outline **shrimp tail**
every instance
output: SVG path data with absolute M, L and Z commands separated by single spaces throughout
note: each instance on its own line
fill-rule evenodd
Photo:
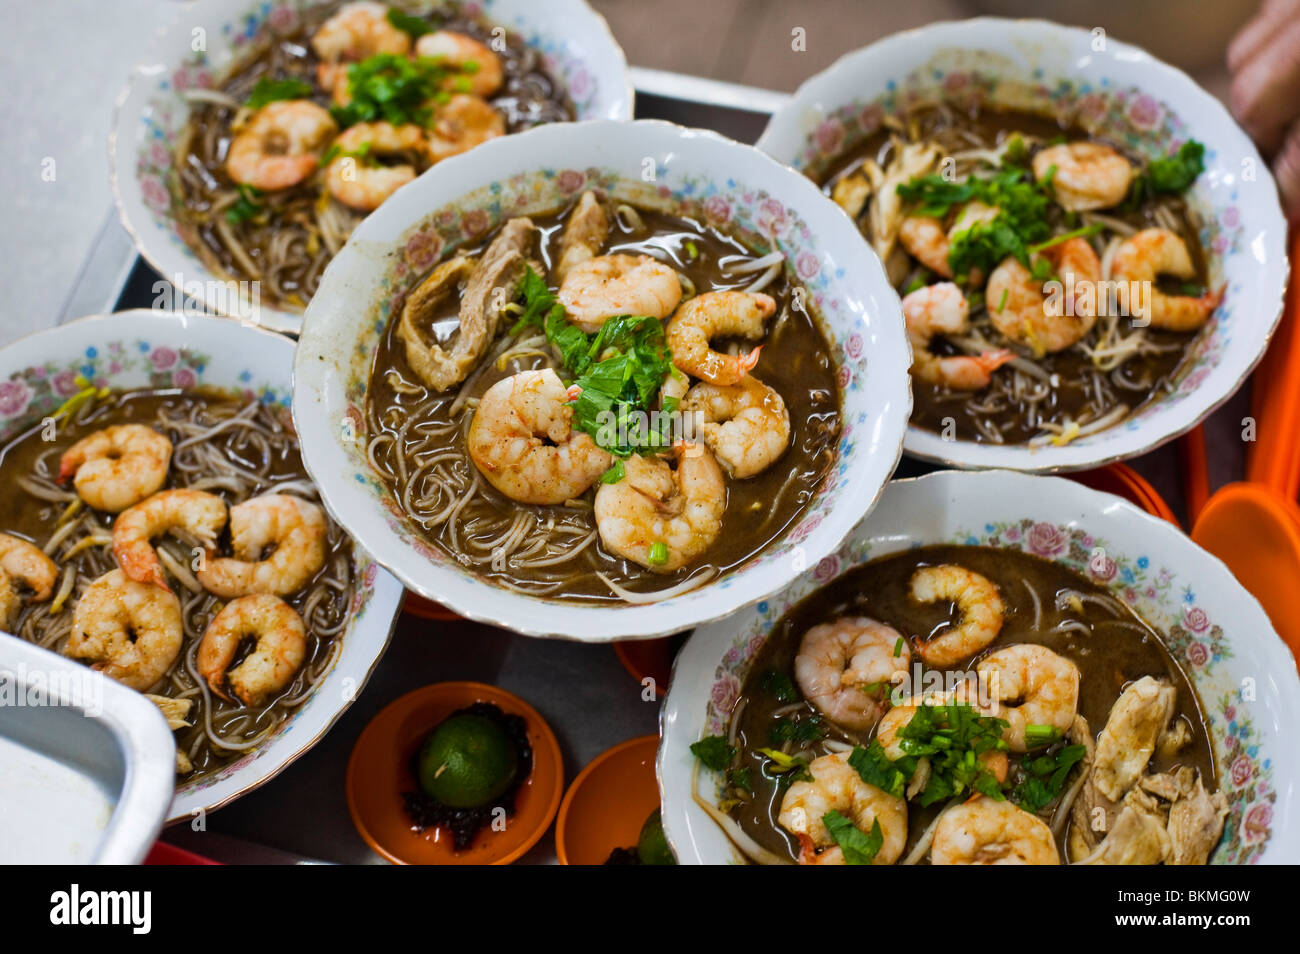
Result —
M 738 372 L 742 377 L 748 373 L 757 365 L 763 345 L 760 344 L 747 354 L 739 357 L 737 362 Z
M 151 583 L 170 593 L 170 588 L 167 584 L 162 572 L 161 566 L 152 548 L 148 546 L 118 546 L 114 545 L 114 554 L 122 570 L 130 579 L 144 583 Z
M 986 351 L 974 357 L 975 362 L 987 373 L 991 373 L 1012 360 L 1014 356 L 1013 352 L 1004 348 Z
M 805 832 L 801 832 L 796 835 L 801 847 L 798 860 L 801 865 L 817 864 L 817 855 L 815 842 L 810 835 Z

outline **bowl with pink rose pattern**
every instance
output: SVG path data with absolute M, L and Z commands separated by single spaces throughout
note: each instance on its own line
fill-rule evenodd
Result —
M 1205 145 L 1204 167 L 1186 195 L 1206 257 L 1209 288 L 1227 288 L 1221 304 L 1185 347 L 1183 359 L 1167 377 L 1167 383 L 1117 422 L 1077 437 L 1027 443 L 978 441 L 930 427 L 910 426 L 906 444 L 907 453 L 952 466 L 1050 472 L 1084 469 L 1145 453 L 1195 426 L 1235 392 L 1262 356 L 1280 317 L 1287 278 L 1286 230 L 1274 181 L 1255 147 L 1221 103 L 1178 70 L 1098 30 L 1089 31 L 1035 20 L 975 19 L 931 25 L 897 34 L 847 55 L 802 85 L 789 104 L 773 117 L 757 146 L 813 178 L 820 178 L 835 159 L 881 129 L 885 118 L 921 104 L 943 102 L 962 110 L 997 109 L 1033 114 L 1083 131 L 1146 159 L 1168 156 L 1193 139 Z
M 249 252 L 249 263 L 229 250 L 254 238 L 220 221 L 230 209 L 181 214 L 187 200 L 179 182 L 184 166 L 210 191 L 219 185 L 210 171 L 195 171 L 196 153 L 186 153 L 191 112 L 220 96 L 220 86 L 257 51 L 282 44 L 287 62 L 314 57 L 301 32 L 343 4 L 343 0 L 201 0 L 178 10 L 175 19 L 158 31 L 120 96 L 109 144 L 111 179 L 120 217 L 141 255 L 187 298 L 211 312 L 256 321 L 274 330 L 297 333 L 302 321 L 301 295 L 272 275 L 250 272 L 263 261 L 256 250 Z M 633 98 L 625 57 L 604 20 L 583 0 L 465 0 L 452 15 L 472 18 L 523 44 L 548 76 L 563 84 L 576 119 L 631 119 Z M 434 22 L 440 5 L 399 1 L 380 5 L 415 35 L 430 28 L 400 16 L 414 14 Z M 319 234 L 292 238 L 291 245 L 323 241 Z M 247 192 L 248 210 L 267 202 Z M 278 275 L 295 274 L 274 263 L 267 267 Z M 217 145 L 216 156 L 227 156 L 228 146 Z M 269 249 L 273 243 L 255 239 L 256 247 Z M 309 287 L 294 276 L 293 289 Z M 283 300 L 275 300 L 275 288 L 282 290 Z M 193 184 L 187 190 L 204 200 Z
M 692 797 L 692 774 L 698 771 L 698 795 L 715 807 L 725 790 L 722 774 L 699 764 L 689 747 L 699 739 L 725 733 L 742 685 L 774 626 L 793 607 L 864 563 L 921 546 L 948 545 L 1001 548 L 1054 562 L 1107 591 L 1153 629 L 1198 696 L 1221 790 L 1229 806 L 1224 832 L 1209 860 L 1215 864 L 1294 863 L 1300 858 L 1300 826 L 1292 817 L 1296 804 L 1297 761 L 1288 740 L 1300 729 L 1300 680 L 1294 659 L 1258 604 L 1223 564 L 1166 521 L 1147 515 L 1123 500 L 1068 480 L 1002 471 L 976 472 L 941 471 L 923 477 L 890 482 L 878 506 L 835 553 L 827 556 L 784 590 L 722 621 L 698 628 L 679 655 L 661 717 L 662 742 L 658 763 L 665 831 L 681 863 L 728 863 L 744 860 L 725 833 Z
M 906 370 L 908 352 L 896 296 L 886 286 L 878 263 L 854 237 L 851 224 L 805 179 L 753 149 L 708 132 L 655 121 L 551 125 L 487 143 L 470 155 L 445 161 L 438 176 L 423 177 L 369 217 L 329 269 L 306 316 L 295 369 L 295 419 L 304 438 L 305 462 L 339 521 L 408 587 L 467 616 L 531 635 L 602 641 L 667 634 L 725 614 L 782 587 L 804 565 L 828 555 L 869 509 L 896 465 L 911 394 Z M 566 600 L 562 593 L 531 595 L 497 584 L 430 541 L 399 504 L 368 456 L 367 395 L 377 352 L 406 293 L 437 263 L 484 240 L 506 219 L 565 210 L 587 193 L 704 223 L 740 241 L 756 255 L 782 258 L 787 275 L 797 279 L 822 335 L 840 404 L 840 428 L 830 469 L 786 530 L 737 566 L 693 588 L 637 604 L 613 598 L 600 603 Z
M 58 420 L 60 411 L 102 389 L 172 393 L 201 390 L 272 408 L 289 422 L 293 341 L 249 324 L 206 315 L 137 310 L 85 318 L 22 338 L 0 349 L 0 446 Z M 387 645 L 403 593 L 401 584 L 356 546 L 353 551 L 354 598 L 332 662 L 327 662 L 306 699 L 266 738 L 224 764 L 189 781 L 179 781 L 168 816 L 170 821 L 190 820 L 227 803 L 270 780 L 319 741 L 360 692 Z M 75 611 L 75 601 L 62 613 Z

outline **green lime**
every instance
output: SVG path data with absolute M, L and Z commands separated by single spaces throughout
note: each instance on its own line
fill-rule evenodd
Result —
M 676 865 L 676 860 L 668 845 L 663 829 L 660 810 L 656 808 L 645 821 L 638 838 L 637 853 L 642 865 Z
M 518 766 L 517 748 L 498 723 L 481 715 L 461 714 L 449 717 L 432 731 L 421 747 L 417 764 L 419 786 L 426 794 L 452 808 L 468 808 L 486 805 L 506 791 L 514 780 Z

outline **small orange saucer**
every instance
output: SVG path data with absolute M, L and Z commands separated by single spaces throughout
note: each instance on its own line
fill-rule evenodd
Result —
M 616 848 L 634 848 L 646 819 L 661 803 L 655 771 L 655 762 L 659 741 L 658 735 L 646 735 L 618 744 L 599 755 L 582 770 L 570 786 L 560 807 L 556 829 L 556 852 L 561 865 L 602 865 Z
M 402 607 L 402 611 L 427 620 L 454 620 L 460 618 L 458 614 L 439 603 L 428 600 L 416 593 L 408 590 Z
M 449 682 L 430 685 L 400 697 L 382 710 L 360 734 L 349 761 L 346 780 L 347 803 L 357 830 L 374 851 L 394 864 L 507 864 L 521 857 L 543 836 L 555 816 L 563 788 L 563 765 L 558 743 L 550 727 L 534 708 L 514 695 L 496 687 L 474 682 Z M 454 852 L 450 834 L 438 829 L 414 830 L 404 808 L 402 794 L 417 787 L 410 770 L 410 760 L 427 734 L 453 712 L 477 702 L 491 702 L 507 713 L 524 717 L 533 751 L 533 771 L 516 796 L 515 814 L 508 818 L 504 832 L 488 826 L 481 830 L 467 850 Z

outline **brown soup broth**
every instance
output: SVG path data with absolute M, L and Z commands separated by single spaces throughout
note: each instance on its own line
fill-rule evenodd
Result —
M 753 374 L 784 397 L 791 423 L 791 442 L 782 458 L 754 478 L 727 481 L 728 500 L 721 534 L 706 554 L 674 573 L 656 574 L 609 554 L 597 540 L 574 559 L 538 575 L 496 567 L 488 559 L 471 559 L 476 572 L 502 585 L 531 592 L 546 592 L 573 601 L 598 602 L 618 599 L 596 575 L 597 571 L 636 590 L 651 591 L 673 586 L 706 568 L 724 573 L 741 566 L 782 535 L 798 520 L 834 464 L 840 424 L 840 399 L 830 347 L 817 321 L 793 305 L 795 285 L 785 276 L 763 290 L 776 300 L 776 317 L 769 319 L 764 349 Z M 744 289 L 754 275 L 724 276 L 723 265 L 756 256 L 736 239 L 693 220 L 653 211 L 638 210 L 643 229 L 612 216 L 611 236 L 603 253 L 652 254 L 687 276 L 698 291 Z M 430 405 L 395 330 L 401 303 L 397 303 L 375 356 L 367 396 L 367 424 L 370 440 L 381 433 L 398 438 L 418 406 L 421 423 L 436 427 L 454 423 L 450 411 L 456 388 Z M 481 518 L 485 536 L 508 524 L 522 508 L 535 513 L 541 526 L 548 512 L 573 516 L 568 507 L 531 507 L 514 502 L 485 484 L 458 522 L 463 526 Z M 559 237 L 570 208 L 555 214 L 531 217 L 541 233 L 534 255 L 549 275 L 557 258 Z M 471 389 L 478 397 L 497 381 L 528 368 L 556 366 L 551 357 L 535 357 L 485 369 Z M 445 524 L 425 537 L 455 558 L 465 559 L 474 533 L 461 533 L 454 542 Z M 447 347 L 456 332 L 458 302 L 451 296 L 432 325 L 436 338 Z M 474 467 L 465 447 L 466 428 L 461 426 L 445 446 L 457 450 L 456 473 L 472 476 Z M 408 474 L 431 449 L 409 439 L 401 451 L 409 457 Z M 405 487 L 391 477 L 386 480 L 398 501 L 403 501 Z M 393 388 L 392 372 L 404 388 L 416 388 L 416 394 L 403 394 Z M 395 472 L 390 449 L 384 460 L 388 474 Z M 466 250 L 475 255 L 495 237 L 489 234 L 479 248 Z M 588 511 L 585 524 L 594 531 L 595 521 Z M 725 339 L 712 344 L 721 351 L 728 347 Z M 598 488 L 594 487 L 583 498 L 590 502 Z
M 906 637 L 931 637 L 959 616 L 954 606 L 916 603 L 909 596 L 910 577 L 919 566 L 957 564 L 978 572 L 997 584 L 1006 608 L 1004 625 L 997 639 L 983 652 L 951 671 L 970 672 L 985 654 L 1018 643 L 1039 643 L 1074 662 L 1081 672 L 1079 710 L 1095 736 L 1102 728 L 1115 701 L 1128 683 L 1147 675 L 1169 680 L 1177 692 L 1176 717 L 1189 725 L 1192 740 L 1171 759 L 1156 755 L 1150 764 L 1160 773 L 1180 764 L 1196 767 L 1211 792 L 1216 787 L 1217 776 L 1204 712 L 1191 683 L 1152 629 L 1103 589 L 1059 564 L 1015 550 L 973 546 L 927 546 L 879 558 L 850 571 L 798 604 L 778 622 L 748 671 L 737 704 L 742 703 L 736 746 L 741 751 L 739 768 L 748 768 L 754 795 L 731 809 L 731 816 L 762 846 L 794 861 L 800 853 L 799 842 L 776 822 L 786 784 L 763 773 L 764 758 L 756 749 L 772 745 L 769 736 L 777 711 L 790 708 L 762 687 L 765 675 L 774 670 L 794 680 L 794 662 L 803 634 L 816 625 L 844 615 L 867 615 L 895 628 Z M 1082 615 L 1070 607 L 1056 609 L 1056 595 L 1064 590 L 1106 598 L 1110 605 L 1124 608 L 1121 617 L 1085 601 Z M 943 805 L 926 808 L 909 802 L 909 850 Z M 1082 620 L 1091 626 L 1091 634 L 1048 632 L 1065 620 Z M 829 739 L 864 745 L 870 739 L 855 737 L 823 719 Z M 813 715 L 817 710 L 805 700 L 793 717 Z M 1036 628 L 1033 590 L 1041 607 L 1042 620 Z M 1069 829 L 1067 824 L 1058 845 L 1064 859 Z M 913 653 L 912 673 L 919 662 Z
M 1170 392 L 1179 379 L 1193 335 L 1147 328 L 1146 339 L 1163 350 L 1131 356 L 1115 373 L 1097 375 L 1092 360 L 1076 346 L 1034 360 L 1053 380 L 1049 397 L 1031 406 L 1008 395 L 1004 409 L 991 413 L 977 410 L 984 392 L 957 391 L 913 378 L 912 424 L 958 439 L 989 443 L 991 437 L 974 422 L 985 417 L 1000 430 L 1004 444 L 1022 444 L 1041 433 L 1040 422 L 1058 423 L 1077 418 L 1087 407 L 1108 409 L 1124 403 L 1132 412 Z M 940 143 L 946 156 L 980 144 L 993 148 L 1017 133 L 1043 142 L 1089 140 L 1102 142 L 1135 159 L 1127 149 L 1050 118 L 1027 113 L 997 110 L 965 111 L 948 104 L 939 107 L 921 107 L 902 116 L 910 137 Z M 1107 209 L 1105 214 L 1139 230 L 1171 222 L 1186 244 L 1197 273 L 1191 284 L 1205 286 L 1209 276 L 1195 215 L 1180 198 L 1162 197 L 1132 209 Z M 883 167 L 892 155 L 894 130 L 882 128 L 816 171 L 815 178 L 829 197 L 838 182 L 860 170 L 865 160 L 874 160 Z M 966 353 L 940 337 L 932 341 L 932 350 L 941 357 Z M 1067 231 L 1063 210 L 1051 204 L 1055 231 Z M 1169 294 L 1182 294 L 1181 283 L 1161 280 L 1159 288 Z M 902 296 L 913 273 L 910 269 L 898 282 L 896 289 Z M 866 232 L 866 214 L 859 217 L 859 226 Z M 1131 319 L 1121 317 L 1122 327 L 1131 327 Z M 978 323 L 980 318 L 973 309 L 971 318 Z M 1085 341 L 1096 339 L 1097 328 Z M 1008 372 L 999 368 L 994 379 Z

